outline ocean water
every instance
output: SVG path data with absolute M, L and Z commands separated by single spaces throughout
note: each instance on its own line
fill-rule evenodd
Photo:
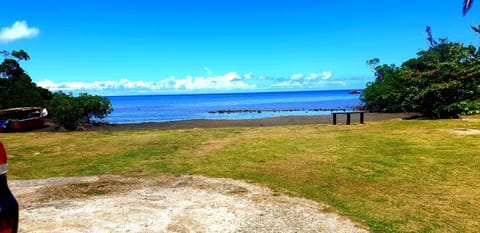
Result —
M 109 98 L 115 111 L 103 120 L 114 124 L 128 123 L 161 122 L 176 121 L 196 119 L 227 119 L 231 120 L 250 119 L 254 119 L 283 116 L 301 116 L 324 115 L 330 114 L 331 111 L 348 110 L 360 105 L 359 95 L 355 94 L 349 94 L 349 90 L 336 90 L 332 91 L 315 91 L 248 93 L 218 94 L 197 94 L 175 95 L 149 95 L 127 96 L 110 96 Z

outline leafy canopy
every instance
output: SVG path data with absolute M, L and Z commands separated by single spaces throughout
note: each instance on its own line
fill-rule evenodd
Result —
M 52 93 L 47 89 L 37 86 L 23 69 L 20 64 L 20 61 L 26 61 L 30 59 L 28 53 L 23 50 L 9 52 L 4 50 L 0 54 L 4 56 L 4 60 L 0 65 L 0 109 L 17 107 L 32 106 L 48 106 L 50 114 L 55 122 L 61 127 L 68 129 L 74 129 L 82 122 L 90 123 L 92 117 L 103 119 L 113 111 L 110 101 L 106 98 L 100 96 L 83 93 L 76 98 L 71 95 L 68 95 L 61 92 L 56 93 Z
M 378 65 L 379 62 L 372 63 L 375 59 L 366 62 L 372 64 L 376 78 L 374 82 L 368 83 L 366 88 L 361 97 L 365 107 L 370 111 L 383 112 L 418 112 L 427 117 L 438 118 L 456 118 L 462 115 L 480 113 L 480 51 L 471 45 L 466 46 L 462 44 L 449 42 L 444 39 L 437 45 L 433 46 L 427 50 L 418 52 L 416 57 L 405 62 L 399 67 L 392 65 Z
M 44 88 L 37 86 L 26 72 L 22 68 L 19 62 L 23 60 L 29 60 L 30 58 L 28 54 L 23 50 L 17 51 L 11 51 L 13 52 L 3 51 L 0 52 L 4 57 L 3 61 L 0 65 L 0 109 L 13 107 L 34 106 L 45 106 L 46 102 L 52 98 L 51 92 Z
M 52 113 L 53 120 L 61 127 L 68 129 L 75 129 L 83 123 L 87 123 L 90 124 L 92 116 L 100 119 L 104 118 L 113 111 L 111 104 L 108 98 L 95 95 L 90 95 L 86 93 L 82 93 L 77 97 L 75 97 L 71 94 L 66 94 L 62 92 L 57 92 L 49 103 L 48 107 Z
M 90 95 L 86 93 L 80 93 L 79 98 L 78 96 L 77 100 L 82 110 L 82 115 L 86 120 L 89 124 L 92 117 L 94 117 L 99 119 L 103 119 L 104 118 L 111 113 L 112 113 L 113 109 L 110 102 L 108 98 L 103 97 L 96 95 Z

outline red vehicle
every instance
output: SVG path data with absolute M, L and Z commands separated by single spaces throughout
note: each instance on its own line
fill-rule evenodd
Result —
M 30 129 L 43 127 L 45 124 L 45 119 L 48 113 L 45 108 L 39 107 L 22 107 L 20 108 L 12 108 L 0 110 L 0 132 L 15 131 L 24 131 Z
M 19 210 L 18 203 L 13 195 L 9 189 L 7 182 L 7 155 L 3 144 L 0 141 L 0 233 L 16 233 L 18 230 L 18 226 Z

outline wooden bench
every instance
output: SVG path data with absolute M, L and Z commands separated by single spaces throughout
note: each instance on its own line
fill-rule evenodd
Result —
M 353 111 L 349 112 L 333 112 L 331 113 L 333 117 L 333 125 L 336 125 L 337 123 L 337 115 L 340 115 L 345 114 L 347 116 L 346 123 L 348 125 L 352 124 L 351 123 L 351 114 L 359 114 L 360 116 L 360 123 L 363 124 L 364 122 L 364 113 L 366 112 L 360 111 Z

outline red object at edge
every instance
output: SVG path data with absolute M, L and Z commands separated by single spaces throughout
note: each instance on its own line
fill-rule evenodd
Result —
M 7 156 L 4 146 L 2 142 L 0 142 L 0 165 L 6 164 L 7 162 Z

